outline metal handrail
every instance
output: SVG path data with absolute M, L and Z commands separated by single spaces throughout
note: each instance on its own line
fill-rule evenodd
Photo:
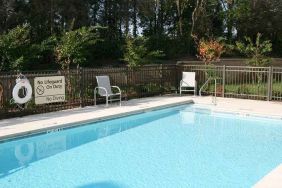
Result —
M 215 94 L 212 98 L 212 102 L 215 106 L 217 103 L 217 97 L 216 99 L 217 95 L 217 78 L 213 78 L 212 77 L 208 78 L 208 79 L 202 86 L 199 91 L 199 95 L 202 96 L 202 91 L 207 84 L 212 80 L 214 80 L 215 84 Z

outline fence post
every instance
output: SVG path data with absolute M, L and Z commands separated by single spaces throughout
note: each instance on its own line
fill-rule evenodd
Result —
M 225 95 L 225 89 L 226 75 L 226 67 L 227 66 L 223 65 L 223 70 L 222 83 L 222 96 L 224 99 Z
M 83 74 L 84 72 L 82 67 L 79 67 L 79 89 L 80 103 L 80 107 L 84 107 L 85 106 L 84 101 L 85 101 L 84 99 L 84 95 L 83 88 L 84 90 L 83 83 L 83 78 L 84 74 Z
M 129 77 L 129 68 L 127 65 L 126 69 L 125 80 L 126 78 L 125 82 L 125 86 L 126 84 L 125 89 L 126 94 L 125 97 L 126 97 L 125 100 L 128 100 L 129 99 L 128 94 L 129 96 L 129 88 L 130 90 L 129 83 L 129 79 L 128 81 Z
M 159 73 L 160 83 L 160 87 L 161 91 L 160 95 L 163 95 L 164 91 L 163 80 L 163 66 L 164 65 L 160 64 L 159 69 Z
M 175 66 L 175 87 L 176 89 L 175 94 L 178 94 L 178 89 L 179 91 L 178 85 L 179 87 L 178 82 L 179 66 L 181 65 L 177 64 Z
M 273 81 L 272 83 L 273 77 L 273 68 L 271 65 L 268 70 L 268 80 L 267 95 L 267 100 L 270 101 L 272 100 L 272 87 Z

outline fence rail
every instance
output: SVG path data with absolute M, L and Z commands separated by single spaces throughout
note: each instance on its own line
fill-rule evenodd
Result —
M 124 100 L 133 98 L 137 98 L 167 94 L 176 93 L 178 89 L 181 78 L 181 73 L 184 71 L 196 72 L 196 79 L 198 83 L 198 90 L 201 87 L 211 74 L 217 78 L 217 86 L 212 83 L 208 84 L 204 90 L 204 94 L 209 95 L 215 95 L 223 97 L 242 98 L 249 99 L 282 101 L 282 68 L 276 67 L 254 67 L 232 66 L 219 66 L 207 67 L 203 65 L 150 65 L 135 69 L 131 69 L 126 67 L 120 68 L 83 68 L 71 70 L 67 72 L 57 71 L 26 71 L 22 72 L 29 80 L 34 89 L 34 77 L 57 76 L 65 76 L 66 80 L 66 98 L 65 102 L 36 105 L 33 100 L 21 108 L 11 102 L 12 96 L 12 90 L 15 85 L 15 81 L 20 72 L 4 72 L 0 73 L 0 119 L 38 113 L 42 113 L 61 110 L 92 105 L 94 104 L 94 89 L 97 84 L 95 76 L 100 75 L 109 75 L 113 85 L 118 85 L 122 90 Z M 216 87 L 216 93 L 213 91 Z

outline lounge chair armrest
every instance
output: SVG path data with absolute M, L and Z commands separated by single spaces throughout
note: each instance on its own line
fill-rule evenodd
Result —
M 121 94 L 121 89 L 117 86 L 112 86 L 110 87 L 118 89 L 119 93 L 117 94 Z
M 99 89 L 101 89 L 105 91 L 106 93 L 107 96 L 108 94 L 108 90 L 107 92 L 106 88 L 102 87 L 97 86 L 99 87 L 95 87 L 94 92 L 94 94 L 96 94 L 96 90 Z
M 195 79 L 195 86 L 189 86 L 189 84 L 182 80 L 180 82 L 180 86 L 183 87 L 196 87 L 197 85 L 197 81 Z M 187 86 L 182 86 L 183 83 L 187 84 Z
M 183 83 L 184 83 L 188 85 L 185 81 L 182 80 L 181 79 L 180 84 L 181 88 Z M 185 87 L 185 86 L 184 85 L 184 87 Z

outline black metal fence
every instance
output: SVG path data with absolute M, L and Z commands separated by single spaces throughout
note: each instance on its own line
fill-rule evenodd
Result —
M 4 72 L 0 73 L 0 119 L 38 113 L 42 113 L 92 105 L 94 104 L 94 89 L 97 85 L 95 77 L 99 75 L 109 75 L 112 85 L 118 85 L 122 90 L 124 100 L 175 93 L 178 91 L 179 83 L 181 79 L 181 73 L 184 71 L 196 72 L 196 79 L 198 83 L 198 90 L 208 78 L 207 71 L 213 71 L 218 79 L 218 83 L 216 92 L 216 96 L 239 98 L 282 101 L 282 68 L 272 67 L 256 67 L 222 66 L 215 66 L 209 69 L 203 65 L 149 65 L 135 69 L 131 69 L 126 67 L 120 68 L 83 68 L 71 70 L 67 72 L 57 71 L 30 71 L 22 72 L 29 80 L 34 89 L 34 77 L 65 76 L 66 82 L 66 101 L 62 102 L 36 105 L 33 99 L 27 104 L 20 107 L 13 103 L 12 98 L 12 90 L 16 83 L 16 79 L 21 72 Z M 204 89 L 204 94 L 208 95 L 215 94 L 215 85 L 211 82 Z
M 123 100 L 160 95 L 168 93 L 176 92 L 177 88 L 178 78 L 177 69 L 176 65 L 152 65 L 138 68 L 139 69 L 133 69 L 125 67 L 123 68 L 101 68 L 97 69 L 87 68 L 74 69 L 67 72 L 57 71 L 39 71 L 7 72 L 0 73 L 0 119 L 21 116 L 31 114 L 50 112 L 78 107 L 82 107 L 92 105 L 94 105 L 94 89 L 97 85 L 96 80 L 96 76 L 101 75 L 109 75 L 112 85 L 116 85 L 120 87 L 122 91 L 122 96 Z M 65 102 L 61 102 L 36 105 L 33 99 L 25 105 L 19 106 L 13 103 L 12 96 L 12 90 L 16 83 L 16 80 L 20 73 L 26 76 L 34 89 L 34 77 L 65 76 L 66 84 L 66 91 Z

